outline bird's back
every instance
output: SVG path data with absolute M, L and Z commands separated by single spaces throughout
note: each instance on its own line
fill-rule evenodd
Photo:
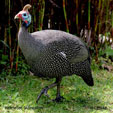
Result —
M 35 37 L 35 42 L 36 40 L 40 40 L 40 41 L 42 44 L 44 48 L 43 50 L 46 51 L 41 53 L 49 52 L 47 53 L 49 54 L 55 54 L 59 52 L 64 52 L 62 53 L 66 54 L 66 58 L 71 62 L 77 62 L 82 61 L 86 59 L 87 59 L 88 55 L 88 52 L 85 45 L 78 37 L 62 31 L 56 30 L 44 30 L 36 32 L 35 32 L 31 34 L 34 39 Z

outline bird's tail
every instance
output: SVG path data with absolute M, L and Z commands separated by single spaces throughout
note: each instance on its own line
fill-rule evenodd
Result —
M 88 76 L 85 75 L 81 76 L 85 83 L 89 86 L 94 86 L 94 83 L 92 75 Z
M 87 85 L 92 86 L 94 85 L 94 83 L 91 71 L 90 64 L 89 62 L 86 62 L 86 65 L 85 65 L 83 73 L 81 75 L 82 78 Z
M 72 72 L 73 72 L 77 75 L 81 77 L 82 77 L 82 78 L 87 85 L 89 86 L 93 86 L 94 84 L 94 83 L 91 71 L 90 64 L 88 60 L 85 60 L 85 61 L 78 63 L 74 65 L 72 65 Z

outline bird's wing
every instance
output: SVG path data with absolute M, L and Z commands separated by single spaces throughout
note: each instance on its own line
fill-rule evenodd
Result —
M 74 63 L 83 61 L 87 59 L 88 57 L 88 52 L 86 48 L 85 49 L 83 45 L 79 45 L 77 50 L 76 47 L 74 51 L 73 49 L 73 53 L 75 50 L 75 54 L 72 54 L 72 57 L 68 60 L 72 63 Z
M 51 30 L 42 30 L 44 31 L 36 32 L 32 33 L 32 36 L 41 40 L 42 44 L 44 44 L 46 47 L 46 49 L 44 53 L 43 51 L 44 55 L 47 50 L 49 52 L 46 54 L 50 53 L 50 55 L 54 55 L 59 54 L 63 57 L 67 59 L 70 63 L 74 63 L 83 61 L 87 59 L 88 57 L 88 51 L 84 43 L 77 37 L 68 33 L 63 32 L 59 31 Z
M 64 47 L 64 52 L 62 52 L 66 55 L 65 56 L 70 63 L 75 63 L 83 61 L 87 59 L 88 57 L 88 51 L 85 45 L 86 44 L 84 44 L 79 40 L 75 40 L 77 41 L 72 41 L 68 42 L 66 49 Z

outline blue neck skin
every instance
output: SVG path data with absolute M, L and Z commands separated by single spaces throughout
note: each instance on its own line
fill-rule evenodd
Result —
M 27 28 L 28 28 L 31 22 L 31 16 L 30 13 L 26 19 L 25 17 L 22 23 L 22 26 L 26 27 Z M 25 22 L 26 20 L 27 22 L 28 23 Z
M 22 25 L 23 26 L 26 28 L 28 28 L 30 24 L 30 22 L 29 22 L 26 24 L 23 20 Z

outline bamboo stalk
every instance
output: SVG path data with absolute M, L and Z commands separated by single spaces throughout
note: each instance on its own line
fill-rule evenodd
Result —
M 99 23 L 99 35 L 101 32 L 102 20 L 102 15 L 104 6 L 104 2 L 101 1 L 103 0 L 99 0 L 99 10 L 100 14 Z
M 10 67 L 12 71 L 13 67 L 13 59 L 11 45 L 12 47 L 11 34 L 11 30 L 10 25 L 11 27 L 10 20 L 11 20 L 10 17 L 11 6 L 10 5 L 10 0 L 8 2 L 8 15 L 9 13 L 8 22 L 8 31 L 9 41 L 10 53 Z
M 17 45 L 16 56 L 16 73 L 18 70 L 18 66 L 19 54 L 19 45 Z
M 106 9 L 105 22 L 105 26 L 106 24 L 105 29 L 105 34 L 104 34 L 106 38 L 107 36 L 107 27 L 109 16 L 109 1 L 110 0 L 106 1 Z
M 76 0 L 76 11 L 77 9 L 76 16 L 76 22 L 77 34 L 79 30 L 78 21 L 78 0 Z
M 41 25 L 41 29 L 42 31 L 43 23 L 44 16 L 45 8 L 45 0 L 43 0 L 42 5 L 42 11 L 41 22 L 40 27 Z
M 19 47 L 18 42 L 18 38 L 16 38 L 17 42 L 16 55 L 16 68 L 15 66 L 16 73 L 18 71 L 18 67 L 19 55 Z M 21 22 L 20 20 L 19 27 L 20 28 L 22 23 Z
M 95 26 L 94 30 L 95 34 L 96 37 L 94 42 L 95 44 L 95 49 L 96 53 L 95 60 L 98 64 L 98 51 L 99 53 L 98 49 L 99 45 L 98 41 L 98 37 L 99 33 L 98 30 L 99 16 L 100 12 L 99 14 L 100 7 L 101 3 L 100 5 L 101 0 L 100 0 L 98 4 L 98 10 L 97 11 L 98 15 L 97 16 L 95 12 Z M 97 5 L 96 3 L 95 6 Z
M 90 28 L 90 2 L 92 1 L 88 0 L 88 31 Z
M 66 26 L 66 31 L 69 32 L 68 22 L 67 19 L 67 15 L 65 5 L 65 0 L 63 0 L 63 7 L 64 15 Z
M 109 0 L 106 0 L 106 15 L 105 16 L 106 20 L 105 23 L 107 27 L 108 16 L 109 17 L 108 15 L 109 11 L 108 8 L 109 10 Z
M 111 26 L 112 24 L 111 32 L 112 40 L 113 38 L 113 12 L 112 10 L 111 21 Z
M 98 38 L 100 33 L 101 34 L 102 29 L 101 31 L 102 24 L 103 18 L 102 14 L 103 16 L 104 3 L 104 1 L 103 0 L 99 0 L 99 5 L 98 10 L 100 13 L 99 14 L 99 18 L 98 23 L 99 21 L 98 30 Z M 102 48 L 103 44 L 99 43 L 98 46 L 99 44 L 98 48 Z M 99 37 L 98 40 L 99 42 Z
M 36 15 L 35 14 L 36 10 L 35 12 L 35 7 L 33 7 L 33 23 L 35 23 L 35 25 L 35 26 L 33 26 L 34 24 L 33 25 L 32 23 L 31 32 L 33 32 L 34 27 L 35 27 L 35 31 L 37 31 L 36 20 Z
M 4 42 L 7 43 L 7 30 L 5 26 L 4 37 Z M 4 54 L 6 54 L 7 47 L 5 45 L 4 48 Z
M 16 50 L 16 64 L 15 68 L 16 72 L 18 71 L 18 67 L 19 55 L 19 47 L 18 42 L 18 38 L 16 38 L 17 43 Z M 21 22 L 20 20 L 19 27 L 20 29 L 21 26 Z
M 39 4 L 40 8 L 39 13 L 39 28 L 38 26 L 39 30 L 42 30 L 43 24 L 44 15 L 45 9 L 45 0 L 39 0 Z

